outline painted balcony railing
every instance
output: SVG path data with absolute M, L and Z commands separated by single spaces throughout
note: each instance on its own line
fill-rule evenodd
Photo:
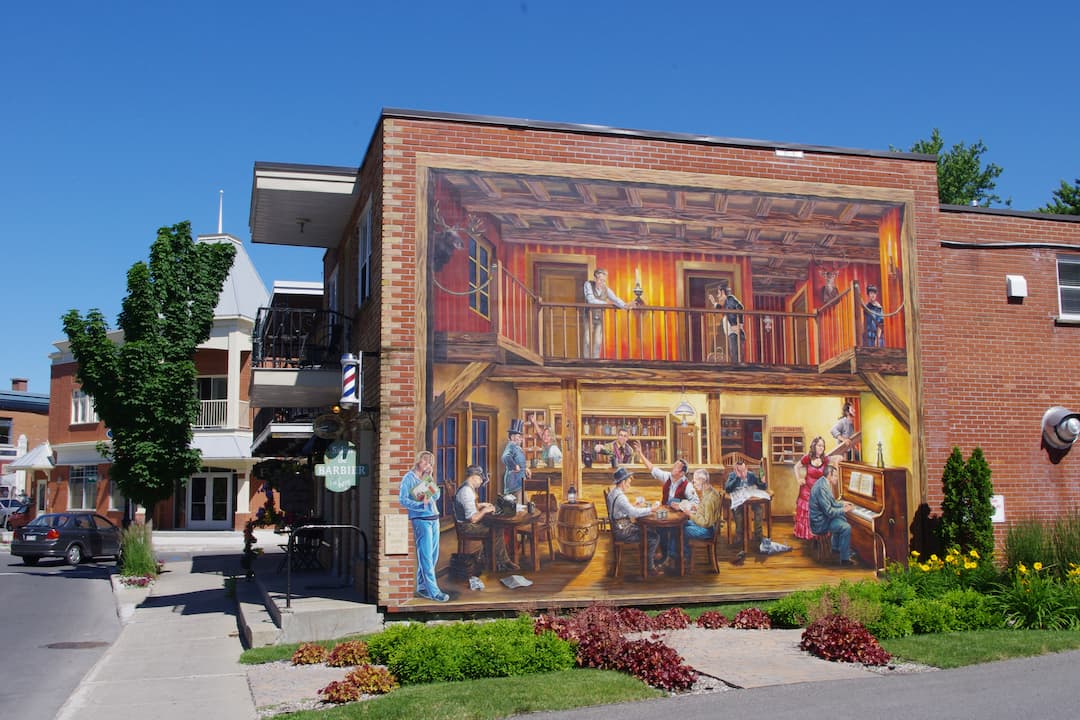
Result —
M 493 321 L 499 330 L 500 343 L 512 345 L 551 361 L 623 361 L 791 367 L 819 366 L 853 352 L 857 346 L 902 347 L 894 338 L 902 338 L 902 307 L 885 318 L 898 330 L 881 334 L 872 344 L 866 333 L 867 313 L 856 284 L 814 313 L 740 309 L 736 310 L 637 305 L 629 309 L 574 303 L 544 303 L 508 273 L 496 273 L 503 302 L 492 304 L 500 310 Z
M 269 307 L 262 307 L 258 312 L 253 340 L 253 367 L 258 368 L 339 368 L 341 356 L 349 346 L 350 318 L 334 311 Z

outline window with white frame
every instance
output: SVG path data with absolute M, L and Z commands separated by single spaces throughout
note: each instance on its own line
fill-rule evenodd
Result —
M 1060 316 L 1065 319 L 1080 321 L 1080 256 L 1074 255 L 1060 255 L 1057 259 L 1059 304 Z
M 486 318 L 490 318 L 490 282 L 491 249 L 485 242 L 470 236 L 469 247 L 469 288 L 474 291 L 469 294 L 469 308 Z
M 94 408 L 92 397 L 80 389 L 72 390 L 71 419 L 71 425 L 97 423 L 99 419 Z
M 71 466 L 69 481 L 68 510 L 91 510 L 96 509 L 96 501 L 98 477 L 97 467 L 93 465 Z
M 12 438 L 13 418 L 9 417 L 0 417 L 0 445 L 12 445 Z
M 372 200 L 369 198 L 361 215 L 357 228 L 358 262 L 357 288 L 358 292 L 357 305 L 361 306 L 372 295 L 372 236 L 373 232 L 372 205 Z

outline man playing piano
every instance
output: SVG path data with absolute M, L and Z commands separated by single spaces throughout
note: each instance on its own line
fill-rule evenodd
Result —
M 840 565 L 851 566 L 856 564 L 851 547 L 851 527 L 845 517 L 846 513 L 852 511 L 854 507 L 852 503 L 838 500 L 835 495 L 838 470 L 835 465 L 829 465 L 825 474 L 816 481 L 811 491 L 809 512 L 811 531 L 816 535 L 830 534 L 832 551 L 838 554 Z

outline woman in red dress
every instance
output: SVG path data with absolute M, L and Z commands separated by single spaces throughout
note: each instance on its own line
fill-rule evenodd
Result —
M 800 539 L 811 540 L 814 536 L 810 529 L 809 514 L 809 501 L 811 490 L 816 481 L 825 474 L 829 463 L 829 458 L 825 453 L 825 443 L 822 437 L 818 436 L 811 441 L 809 451 L 795 466 L 796 477 L 799 481 L 799 492 L 796 503 L 796 509 L 794 527 L 794 535 Z

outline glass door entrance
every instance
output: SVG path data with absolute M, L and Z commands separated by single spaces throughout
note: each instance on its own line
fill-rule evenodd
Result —
M 190 490 L 188 494 L 187 525 L 189 529 L 232 529 L 232 474 L 194 474 L 190 481 Z

